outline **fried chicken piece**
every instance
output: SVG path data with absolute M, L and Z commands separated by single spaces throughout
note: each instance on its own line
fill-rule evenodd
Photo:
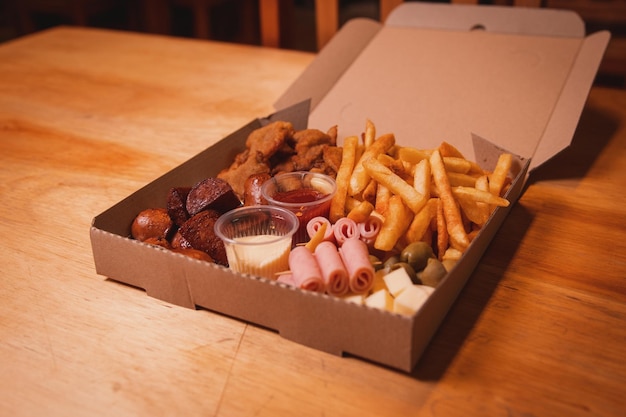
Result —
M 295 132 L 293 135 L 294 148 L 297 154 L 307 150 L 309 148 L 319 145 L 329 145 L 336 146 L 336 136 L 334 137 L 317 129 L 306 129 Z
M 323 166 L 324 162 L 323 157 L 324 150 L 330 146 L 336 146 L 336 136 L 332 136 L 317 129 L 306 129 L 295 132 L 293 136 L 292 141 L 295 153 L 289 160 L 292 164 L 294 170 L 303 171 L 307 171 L 315 168 L 324 171 Z
M 325 148 L 323 152 L 323 159 L 325 166 L 325 174 L 335 178 L 340 165 L 341 165 L 343 149 L 340 147 L 334 146 L 330 146 Z
M 270 158 L 277 152 L 282 149 L 287 139 L 293 136 L 295 131 L 291 122 L 276 121 L 251 132 L 246 141 L 246 149 L 237 156 L 229 168 L 223 170 L 216 176 L 228 182 L 239 197 L 243 198 L 245 187 L 245 180 L 253 174 L 270 173 Z
M 218 174 L 218 178 L 223 179 L 229 183 L 236 194 L 241 198 L 243 198 L 245 191 L 245 180 L 252 175 L 258 174 L 269 173 L 270 171 L 270 164 L 266 161 L 257 159 L 256 157 L 249 157 L 244 163 L 233 169 L 229 169 Z
M 253 131 L 248 137 L 246 141 L 246 147 L 252 151 L 260 153 L 262 158 L 267 160 L 276 152 L 280 149 L 288 138 L 293 136 L 295 132 L 293 125 L 289 122 L 280 121 L 276 121 Z

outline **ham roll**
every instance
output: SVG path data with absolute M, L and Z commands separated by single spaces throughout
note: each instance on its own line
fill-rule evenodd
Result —
M 334 239 L 333 228 L 330 222 L 327 218 L 322 216 L 317 216 L 319 217 L 315 217 L 308 222 L 306 227 L 308 236 L 312 239 L 320 228 L 321 228 L 323 224 L 327 225 L 323 241 L 329 241 L 334 242 L 335 238 Z
M 320 268 L 325 285 L 325 289 L 328 294 L 336 296 L 341 296 L 346 294 L 349 290 L 349 279 L 347 271 L 335 244 L 331 242 L 324 241 L 317 246 L 314 254 Z
M 349 280 L 349 286 L 352 292 L 359 294 L 365 293 L 371 289 L 374 283 L 374 277 L 375 273 L 374 268 L 369 259 L 369 254 L 367 244 L 359 239 L 347 239 L 343 244 L 339 250 L 343 262 L 348 272 Z
M 353 220 L 346 217 L 341 218 L 334 224 L 333 229 L 335 240 L 338 246 L 342 246 L 345 241 L 352 238 L 359 238 L 359 229 L 357 223 Z
M 382 221 L 379 217 L 375 216 L 371 216 L 364 222 L 358 224 L 361 241 L 362 240 L 369 246 L 373 245 L 377 235 L 380 231 L 382 225 Z
M 290 273 L 280 274 L 279 277 L 275 280 L 278 282 L 292 286 L 296 286 L 296 285 L 293 279 L 293 275 Z
M 322 273 L 312 252 L 306 246 L 297 246 L 292 249 L 289 255 L 289 266 L 292 273 L 292 278 L 296 287 L 306 290 L 318 292 L 325 292 L 325 284 L 322 275 Z

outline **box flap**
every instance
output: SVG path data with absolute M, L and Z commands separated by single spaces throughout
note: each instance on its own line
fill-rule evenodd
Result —
M 479 29 L 494 33 L 524 34 L 528 35 L 545 36 L 584 37 L 585 33 L 584 23 L 578 14 L 572 11 L 541 8 L 532 8 L 501 6 L 449 5 L 418 2 L 405 2 L 394 9 L 389 15 L 385 23 L 386 26 L 425 28 L 447 30 L 469 31 Z
M 309 125 L 324 130 L 333 125 L 339 125 L 339 139 L 363 131 L 366 118 L 372 119 L 380 133 L 394 132 L 399 143 L 425 148 L 437 146 L 443 140 L 451 142 L 470 158 L 474 155 L 471 138 L 474 133 L 489 139 L 516 154 L 533 159 L 533 166 L 539 165 L 569 144 L 609 38 L 606 31 L 585 39 L 583 23 L 575 13 L 555 10 L 484 6 L 462 7 L 411 2 L 404 4 L 392 12 L 386 26 L 376 28 L 376 22 L 349 21 L 310 66 L 277 103 L 279 108 L 307 97 L 313 97 Z M 336 66 L 327 59 L 351 49 L 354 60 L 348 65 L 344 62 Z M 478 24 L 488 30 L 467 31 Z M 313 73 L 320 68 L 324 74 L 318 78 Z M 327 85 L 334 77 L 335 82 L 329 90 Z
M 610 35 L 606 30 L 589 36 L 583 43 L 567 81 L 560 95 L 550 120 L 544 132 L 543 137 L 534 153 L 531 169 L 539 166 L 565 148 L 570 144 L 573 137 L 590 90 L 598 70 L 601 61 L 610 39 Z

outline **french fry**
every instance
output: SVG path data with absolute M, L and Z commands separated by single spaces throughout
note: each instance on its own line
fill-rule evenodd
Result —
M 374 210 L 374 205 L 367 201 L 360 201 L 359 204 L 354 207 L 348 212 L 347 217 L 354 221 L 358 223 L 366 221 Z
M 379 154 L 376 159 L 382 164 L 388 168 L 394 173 L 399 176 L 402 177 L 406 176 L 407 173 L 410 172 L 410 163 L 407 168 L 402 161 L 398 159 L 394 159 L 392 156 L 385 154 Z
M 362 192 L 362 193 L 361 197 L 363 201 L 368 201 L 374 205 L 376 204 L 376 200 L 377 184 L 375 180 L 371 179 L 367 186 L 366 187 Z
M 475 201 L 473 198 L 468 195 L 464 194 L 455 194 L 456 199 L 460 206 L 462 211 L 469 220 L 474 223 L 482 226 L 487 221 L 490 214 L 489 210 L 484 210 L 483 207 L 479 206 L 479 202 Z
M 451 245 L 460 250 L 464 250 L 468 247 L 470 242 L 464 227 L 460 211 L 451 189 L 441 155 L 437 149 L 431 156 L 430 162 L 433 178 L 437 186 L 439 197 L 442 201 L 443 209 Z
M 512 164 L 512 154 L 504 153 L 499 156 L 496 166 L 492 173 L 489 177 L 489 185 L 490 191 L 493 195 L 500 196 Z
M 445 216 L 443 200 L 437 198 L 436 219 L 437 241 L 437 251 L 438 257 L 441 261 L 443 255 L 449 246 L 449 233 L 447 227 Z
M 352 196 L 356 195 L 362 191 L 366 187 L 369 182 L 370 178 L 368 173 L 363 166 L 363 161 L 370 159 L 375 159 L 380 154 L 385 154 L 395 143 L 395 136 L 392 134 L 385 134 L 376 139 L 372 144 L 363 151 L 363 153 L 354 166 L 349 182 L 348 194 Z
M 480 176 L 485 174 L 485 172 L 479 164 L 473 161 L 470 161 L 471 167 L 470 171 L 469 172 L 470 175 Z
M 443 161 L 447 172 L 452 172 L 466 174 L 470 172 L 472 168 L 472 164 L 467 160 L 463 158 L 455 157 L 443 157 Z
M 392 193 L 401 197 L 404 202 L 414 213 L 418 213 L 424 206 L 427 202 L 428 198 L 418 192 L 402 178 L 394 173 L 375 158 L 370 158 L 362 162 L 363 166 L 370 177 L 374 179 L 380 184 L 382 184 L 389 189 Z
M 438 198 L 431 198 L 419 213 L 415 214 L 406 232 L 405 236 L 406 242 L 414 242 L 423 240 L 427 230 L 429 229 L 432 221 L 436 216 Z
M 431 193 L 431 171 L 430 164 L 428 159 L 424 159 L 416 164 L 414 169 L 413 178 L 413 186 L 417 192 L 421 194 L 426 197 L 430 197 Z
M 363 201 L 353 197 L 347 197 L 346 199 L 345 208 L 345 212 L 348 212 L 354 209 Z
M 366 126 L 365 131 L 363 135 L 363 143 L 366 148 L 368 147 L 374 142 L 376 133 L 376 129 L 374 123 L 367 119 L 366 122 Z
M 451 187 L 459 186 L 475 187 L 476 177 L 470 175 L 454 172 L 447 172 L 448 178 Z
M 461 152 L 455 147 L 447 142 L 444 141 L 439 145 L 438 150 L 442 158 L 449 157 L 453 157 L 465 159 L 465 158 Z
M 479 190 L 489 192 L 489 183 L 487 175 L 482 175 L 476 179 L 475 188 Z M 476 207 L 482 211 L 480 218 L 484 218 L 486 222 L 491 214 L 492 210 L 489 204 L 481 202 L 476 202 Z M 477 223 L 481 226 L 485 223 Z
M 374 247 L 379 250 L 385 251 L 389 251 L 393 249 L 398 241 L 405 233 L 410 224 L 413 214 L 411 210 L 406 206 L 401 198 L 397 195 L 392 195 L 389 200 L 388 216 L 387 214 L 374 243 Z
M 487 203 L 487 204 L 495 206 L 508 207 L 510 202 L 504 198 L 500 197 L 489 192 L 480 190 L 472 187 L 457 186 L 451 188 L 453 195 L 457 198 L 467 198 L 471 200 L 471 201 Z
M 398 147 L 397 154 L 398 159 L 402 160 L 412 164 L 416 164 L 420 161 L 425 159 L 429 159 L 433 151 L 422 150 L 414 148 L 408 147 Z
M 345 215 L 345 208 L 348 191 L 348 182 L 354 167 L 357 149 L 358 139 L 355 135 L 345 138 L 342 153 L 342 159 L 336 177 L 336 182 L 337 188 L 335 194 L 332 198 L 329 213 L 329 220 L 333 223 Z
M 324 239 L 324 238 L 328 225 L 327 223 L 322 223 L 318 230 L 316 232 L 310 240 L 304 246 L 312 252 L 314 252 L 316 248 Z
M 382 215 L 385 216 L 389 206 L 389 200 L 392 194 L 390 190 L 385 186 L 383 184 L 377 183 L 377 190 L 376 195 L 375 210 Z

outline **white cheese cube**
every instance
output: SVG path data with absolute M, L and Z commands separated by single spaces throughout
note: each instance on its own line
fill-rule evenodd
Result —
M 382 310 L 393 311 L 394 300 L 390 293 L 385 289 L 381 289 L 371 294 L 365 298 L 364 302 L 367 306 L 380 309 Z
M 341 297 L 346 301 L 351 302 L 356 304 L 361 305 L 364 303 L 364 295 L 360 294 L 348 294 L 348 295 Z
M 406 288 L 413 285 L 412 281 L 405 269 L 400 267 L 384 275 L 383 279 L 389 292 L 390 292 L 393 297 L 396 297 Z
M 416 285 L 414 284 L 404 289 L 394 300 L 393 311 L 400 314 L 412 315 L 415 314 L 428 298 L 434 290 L 433 287 L 422 285 Z

